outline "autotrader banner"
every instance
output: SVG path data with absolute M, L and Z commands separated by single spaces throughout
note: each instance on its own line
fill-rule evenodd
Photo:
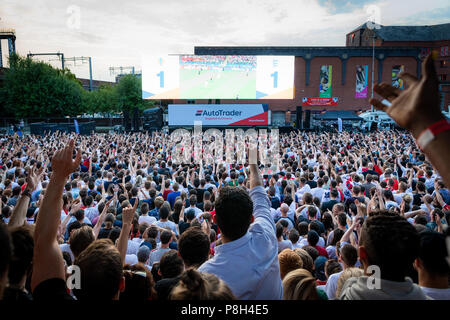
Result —
M 368 65 L 357 65 L 356 68 L 356 81 L 355 94 L 355 98 L 367 98 L 367 87 L 368 69 Z
M 332 66 L 330 65 L 322 65 L 320 71 L 320 86 L 319 97 L 323 97 L 330 98 L 331 96 L 332 76 Z
M 168 114 L 169 126 L 193 126 L 195 121 L 201 121 L 203 126 L 225 126 L 268 125 L 270 124 L 269 119 L 269 114 L 268 105 L 264 104 L 196 104 L 173 104 L 168 106 Z

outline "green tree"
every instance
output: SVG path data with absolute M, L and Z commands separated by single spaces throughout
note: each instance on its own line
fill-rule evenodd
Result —
M 154 106 L 154 101 L 151 101 L 142 99 L 142 78 L 135 75 L 129 74 L 121 77 L 116 87 L 116 91 L 118 99 L 118 110 L 127 110 L 132 113 L 134 107 L 138 107 L 139 110 L 142 111 L 153 106 Z
M 85 92 L 83 99 L 83 110 L 89 114 L 100 113 L 116 112 L 120 112 L 120 111 L 116 87 L 109 85 L 103 85 L 98 88 L 100 89 L 90 92 Z
M 24 58 L 13 54 L 10 58 L 10 67 L 6 72 L 3 85 L 0 89 L 1 103 L 4 107 L 6 114 L 11 114 L 18 118 L 35 117 L 51 117 L 74 116 L 82 113 L 83 90 L 80 83 L 69 70 L 59 70 L 54 68 L 48 64 L 41 62 L 35 62 L 28 58 Z

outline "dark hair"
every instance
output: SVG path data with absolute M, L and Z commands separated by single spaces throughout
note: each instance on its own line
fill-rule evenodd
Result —
M 82 227 L 75 230 L 70 236 L 70 248 L 75 258 L 93 242 L 95 241 L 95 238 L 91 227 L 86 225 L 87 226 L 82 226 Z
M 80 267 L 81 280 L 80 289 L 73 289 L 74 293 L 79 300 L 93 301 L 106 300 L 111 300 L 118 292 L 123 273 L 122 261 L 118 250 L 110 240 L 106 239 L 101 239 L 93 242 L 75 259 L 74 264 Z
M 406 274 L 418 254 L 419 242 L 419 235 L 416 229 L 404 218 L 394 213 L 384 210 L 381 210 L 371 213 L 364 223 L 361 229 L 360 241 L 360 245 L 364 247 L 367 255 L 369 265 L 379 265 L 381 272 L 381 278 L 393 281 L 403 281 Z
M 304 247 L 303 248 L 308 254 L 312 259 L 314 263 L 315 259 L 316 260 L 319 255 L 319 253 L 317 249 L 310 245 Z
M 308 233 L 307 238 L 309 245 L 314 246 L 312 247 L 316 246 L 319 240 L 319 235 L 316 231 L 312 230 L 311 229 Z
M 210 249 L 210 240 L 206 234 L 199 228 L 192 227 L 184 231 L 181 236 L 178 242 L 178 246 L 179 252 L 182 258 L 187 266 L 199 266 L 204 262 L 208 260 L 209 253 Z
M 172 233 L 169 231 L 162 231 L 160 235 L 160 238 L 161 244 L 166 244 L 170 242 L 168 241 L 170 241 L 172 237 Z
M 253 203 L 247 191 L 242 188 L 225 186 L 227 187 L 221 188 L 218 196 L 215 202 L 217 224 L 223 235 L 227 237 L 231 241 L 235 240 L 245 235 L 250 225 L 253 209 Z
M 447 256 L 447 252 L 445 236 L 443 234 L 433 231 L 424 231 L 419 233 L 420 239 L 419 246 L 419 250 L 418 257 L 422 262 L 426 271 L 439 275 L 448 275 L 449 271 L 449 265 L 446 260 Z
M 283 235 L 283 225 L 281 223 L 281 219 L 276 225 L 276 237 L 279 238 Z
M 155 283 L 152 275 L 150 271 L 145 267 L 138 265 L 125 265 L 123 269 L 124 269 L 125 284 L 125 290 L 120 293 L 120 300 L 129 301 L 143 301 L 151 299 L 153 300 L 157 298 L 157 294 L 154 287 Z
M 341 258 L 347 266 L 353 267 L 356 263 L 358 259 L 358 254 L 357 250 L 353 245 L 349 244 L 346 244 L 340 248 L 340 254 Z
M 159 268 L 162 278 L 174 278 L 178 276 L 183 272 L 184 268 L 183 260 L 182 259 L 178 254 L 179 253 L 175 250 L 171 250 L 163 254 L 160 261 L 160 266 Z
M 335 259 L 331 259 L 327 261 L 325 269 L 328 276 L 328 277 L 331 275 L 342 271 L 342 267 L 340 263 L 336 260 Z
M 163 207 L 162 205 L 159 211 L 160 219 L 167 219 L 169 215 L 170 211 L 169 212 L 169 208 L 167 208 L 167 207 L 163 205 Z
M 305 221 L 301 221 L 303 222 L 298 223 L 297 228 L 299 232 L 300 235 L 303 236 L 307 234 L 308 232 L 308 223 Z
M 337 228 L 333 231 L 333 236 L 331 241 L 329 245 L 336 246 L 337 242 L 340 241 L 345 232 L 341 229 Z
M 289 240 L 293 243 L 297 243 L 299 239 L 299 234 L 297 230 L 293 228 L 292 228 L 289 233 Z
M 10 285 L 14 285 L 19 284 L 25 274 L 32 270 L 31 269 L 33 254 L 34 247 L 33 232 L 30 226 L 27 225 L 14 228 L 10 231 L 10 235 L 13 248 L 13 252 L 9 266 L 8 276 Z

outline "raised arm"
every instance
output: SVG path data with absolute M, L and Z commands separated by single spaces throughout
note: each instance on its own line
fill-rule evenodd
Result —
M 123 209 L 122 214 L 122 228 L 119 237 L 117 241 L 117 248 L 120 254 L 123 264 L 125 264 L 125 260 L 128 244 L 128 240 L 130 233 L 132 225 L 133 218 L 135 214 L 139 200 L 135 197 L 134 207 L 129 206 L 129 207 Z
M 43 171 L 44 167 L 41 167 L 38 171 L 34 166 L 26 179 L 27 185 L 16 204 L 12 213 L 8 226 L 11 228 L 20 226 L 24 224 L 26 220 L 26 216 L 27 210 L 30 200 L 31 195 L 36 188 L 39 183 L 40 178 Z
M 416 140 L 431 125 L 440 121 L 445 122 L 445 118 L 441 111 L 440 107 L 439 82 L 432 57 L 433 53 L 431 53 L 422 64 L 422 77 L 420 80 L 408 73 L 403 73 L 399 76 L 405 80 L 408 85 L 407 90 L 400 90 L 388 84 L 384 83 L 374 86 L 374 90 L 385 99 L 390 100 L 391 106 L 387 106 L 376 99 L 371 99 L 370 103 L 379 109 L 385 112 L 401 126 L 410 131 Z M 445 181 L 446 185 L 450 185 L 450 150 L 448 147 L 450 140 L 450 129 L 439 134 L 426 145 L 423 150 L 433 165 L 439 172 Z
M 52 174 L 43 199 L 38 216 L 34 236 L 34 243 L 33 268 L 31 284 L 32 291 L 43 281 L 54 278 L 65 279 L 65 274 L 64 261 L 56 239 L 59 225 L 62 205 L 62 196 L 66 179 L 73 171 L 79 167 L 81 160 L 81 154 L 79 149 L 74 160 L 72 159 L 74 148 L 74 141 L 70 140 L 69 144 L 63 149 L 56 152 L 52 159 Z

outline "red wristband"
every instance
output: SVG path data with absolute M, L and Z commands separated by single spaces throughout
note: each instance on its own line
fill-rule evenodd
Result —
M 450 130 L 450 122 L 447 122 L 449 121 L 445 119 L 434 123 L 431 125 L 420 134 L 417 139 L 417 143 L 420 149 L 422 150 L 439 134 L 445 131 Z

